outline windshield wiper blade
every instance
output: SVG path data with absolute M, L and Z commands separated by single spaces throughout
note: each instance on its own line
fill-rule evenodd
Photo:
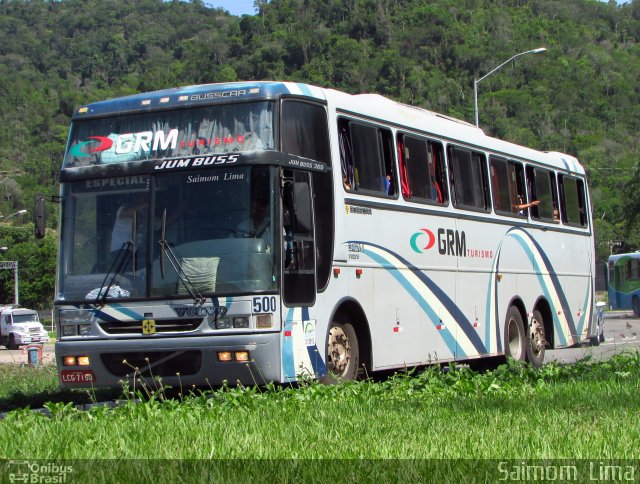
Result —
M 104 305 L 108 296 L 109 291 L 114 283 L 116 277 L 121 273 L 128 263 L 132 255 L 134 248 L 134 244 L 130 241 L 124 242 L 117 255 L 106 274 L 96 298 L 96 304 Z M 111 277 L 105 291 L 105 284 L 111 275 Z
M 188 277 L 185 272 L 178 258 L 171 248 L 169 244 L 165 239 L 161 239 L 159 242 L 162 252 L 161 257 L 166 256 L 179 278 L 186 288 L 189 293 L 196 303 L 204 303 L 205 299 Z

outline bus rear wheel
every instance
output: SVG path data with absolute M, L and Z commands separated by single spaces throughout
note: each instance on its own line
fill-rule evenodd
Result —
M 526 361 L 526 339 L 523 321 L 520 312 L 515 306 L 511 306 L 508 311 L 505 326 L 505 356 L 513 358 L 514 360 L 523 362 Z
M 533 313 L 529 326 L 528 325 L 526 352 L 527 360 L 536 368 L 540 368 L 543 364 L 545 353 L 546 341 L 544 325 L 542 316 L 540 312 L 536 310 Z
M 327 363 L 327 374 L 323 380 L 326 383 L 334 383 L 340 381 L 346 381 L 355 380 L 357 376 L 359 364 L 359 349 L 357 337 L 354 327 L 349 323 L 332 322 L 328 333 L 326 361 Z

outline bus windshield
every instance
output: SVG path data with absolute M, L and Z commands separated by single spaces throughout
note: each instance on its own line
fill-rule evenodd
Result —
M 112 299 L 156 297 L 192 297 L 194 292 L 202 295 L 235 294 L 276 290 L 276 270 L 274 245 L 275 169 L 264 166 L 238 167 L 89 180 L 67 183 L 63 189 L 62 239 L 58 299 L 98 301 L 102 297 Z
M 273 115 L 274 103 L 265 101 L 211 106 L 199 108 L 124 115 L 100 119 L 89 119 L 75 122 L 70 135 L 69 148 L 66 153 L 63 167 L 70 167 L 132 162 L 186 156 L 274 149 Z

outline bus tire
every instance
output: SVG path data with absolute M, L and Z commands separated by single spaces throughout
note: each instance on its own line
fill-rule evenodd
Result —
M 359 349 L 357 335 L 353 326 L 349 323 L 334 322 L 331 323 L 328 333 L 326 353 L 326 360 L 327 372 L 326 376 L 322 379 L 323 383 L 336 383 L 340 381 L 351 381 L 357 378 L 359 363 Z
M 538 310 L 534 311 L 530 322 L 528 326 L 526 346 L 526 351 L 527 361 L 534 367 L 539 369 L 542 365 L 544 360 L 546 343 L 546 338 L 543 319 L 541 314 Z
M 505 355 L 508 359 L 510 357 L 517 361 L 523 362 L 526 361 L 526 336 L 523 322 L 521 314 L 517 307 L 511 306 L 508 311 L 505 326 Z
M 640 317 L 640 298 L 637 296 L 633 296 L 632 301 L 632 308 L 634 313 L 636 317 Z

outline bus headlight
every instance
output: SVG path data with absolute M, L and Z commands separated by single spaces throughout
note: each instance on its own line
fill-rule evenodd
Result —
M 91 330 L 91 325 L 89 324 L 80 324 L 78 327 L 78 334 L 81 335 L 86 335 L 90 334 Z
M 218 318 L 216 321 L 215 325 L 216 329 L 227 329 L 231 328 L 231 322 L 230 318 Z
M 74 325 L 63 325 L 62 328 L 62 335 L 65 336 L 72 336 L 76 334 L 76 326 Z

